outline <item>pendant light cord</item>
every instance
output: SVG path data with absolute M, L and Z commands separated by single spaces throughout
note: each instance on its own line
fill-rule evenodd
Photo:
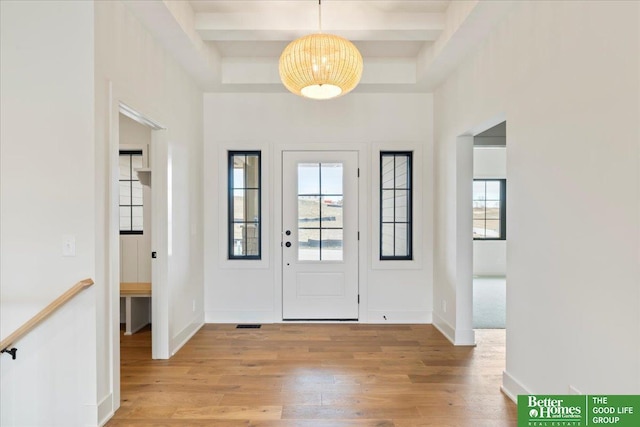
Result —
M 322 33 L 322 17 L 321 4 L 321 0 L 317 0 L 319 1 L 319 33 Z

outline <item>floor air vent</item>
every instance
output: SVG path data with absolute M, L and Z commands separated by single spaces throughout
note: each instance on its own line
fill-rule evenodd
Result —
M 261 325 L 259 324 L 240 324 L 236 326 L 236 329 L 257 329 L 261 328 Z

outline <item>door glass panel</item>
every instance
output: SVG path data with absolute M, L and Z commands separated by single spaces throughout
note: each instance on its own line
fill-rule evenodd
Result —
M 321 201 L 319 196 L 298 196 L 298 219 L 300 228 L 320 228 L 320 219 L 321 209 L 320 205 Z
M 343 260 L 343 255 L 342 247 L 343 221 L 343 163 L 299 163 L 298 168 L 298 259 L 302 261 Z
M 321 254 L 322 260 L 341 261 L 343 260 L 343 229 L 323 229 L 321 232 Z
M 343 189 L 343 165 L 339 163 L 323 163 L 321 166 L 321 193 L 324 195 L 342 195 Z
M 320 164 L 316 163 L 311 164 L 298 164 L 298 195 L 318 195 L 320 192 L 320 172 L 319 168 Z
M 343 196 L 329 196 L 327 197 L 322 197 L 321 214 L 322 228 L 343 228 Z
M 299 229 L 298 234 L 298 260 L 303 261 L 320 261 L 320 229 Z

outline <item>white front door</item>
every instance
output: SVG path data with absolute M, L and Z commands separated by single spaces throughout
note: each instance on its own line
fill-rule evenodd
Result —
M 283 151 L 283 211 L 282 226 L 283 274 L 283 320 L 358 320 L 358 153 L 354 151 L 329 152 L 321 151 Z

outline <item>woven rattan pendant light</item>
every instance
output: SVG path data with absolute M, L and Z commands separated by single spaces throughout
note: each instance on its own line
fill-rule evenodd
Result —
M 359 82 L 362 74 L 363 66 L 362 56 L 353 43 L 346 39 L 336 35 L 322 33 L 321 6 L 321 0 L 319 0 L 319 32 L 302 37 L 293 41 L 285 48 L 280 57 L 279 64 L 279 73 L 284 86 L 293 93 L 305 97 L 315 99 L 329 99 L 344 95 L 354 89 Z

